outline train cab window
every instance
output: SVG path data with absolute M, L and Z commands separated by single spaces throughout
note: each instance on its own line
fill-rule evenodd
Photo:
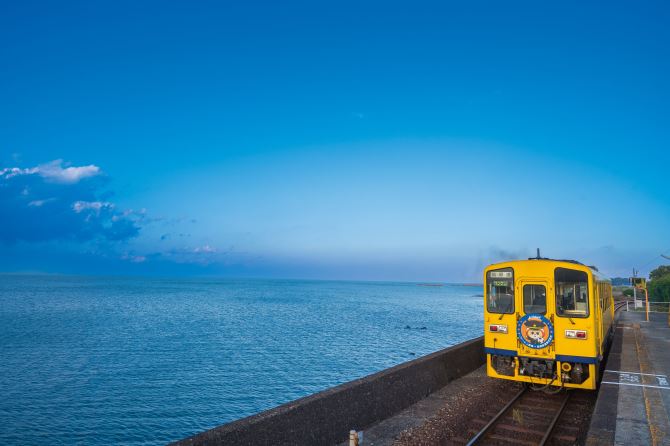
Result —
M 588 276 L 586 272 L 573 270 L 564 268 L 556 268 L 555 273 L 556 307 L 556 311 L 559 316 L 568 317 L 588 317 L 589 313 L 588 284 Z
M 523 295 L 524 313 L 528 314 L 533 313 L 542 314 L 546 314 L 546 289 L 544 285 L 524 285 L 523 290 Z
M 512 268 L 505 268 L 487 272 L 486 296 L 487 302 L 487 310 L 491 313 L 508 313 L 510 314 L 514 312 L 514 285 L 513 272 Z

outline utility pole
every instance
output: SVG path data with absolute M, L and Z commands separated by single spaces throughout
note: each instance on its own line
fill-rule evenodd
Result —
M 636 292 L 637 288 L 634 283 L 631 283 L 632 287 L 633 285 L 634 297 L 634 309 L 638 308 L 637 297 Z M 637 272 L 634 267 L 633 270 L 633 278 L 637 277 Z
M 644 288 L 646 303 L 646 321 L 649 322 L 649 302 L 648 291 L 646 287 Z

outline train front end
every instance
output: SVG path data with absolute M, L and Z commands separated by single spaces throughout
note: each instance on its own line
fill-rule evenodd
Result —
M 487 360 L 487 373 L 489 377 L 525 382 L 536 386 L 596 389 L 598 364 L 602 358 L 598 348 L 601 337 L 596 306 L 593 301 L 593 278 L 589 268 L 576 262 L 554 261 L 546 259 L 538 259 L 502 263 L 489 266 L 484 272 L 485 326 L 485 349 Z

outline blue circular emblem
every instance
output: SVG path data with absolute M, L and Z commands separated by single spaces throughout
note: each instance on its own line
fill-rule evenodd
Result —
M 553 341 L 554 335 L 554 329 L 551 321 L 541 314 L 527 314 L 518 320 L 517 325 L 517 336 L 520 342 L 530 348 L 539 349 L 547 347 Z

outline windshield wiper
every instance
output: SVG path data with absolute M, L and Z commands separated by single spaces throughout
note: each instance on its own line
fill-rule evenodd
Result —
M 505 314 L 509 314 L 509 310 L 510 311 L 513 304 L 514 303 L 510 303 L 506 308 L 501 314 L 499 318 L 498 317 L 499 322 L 503 317 Z

